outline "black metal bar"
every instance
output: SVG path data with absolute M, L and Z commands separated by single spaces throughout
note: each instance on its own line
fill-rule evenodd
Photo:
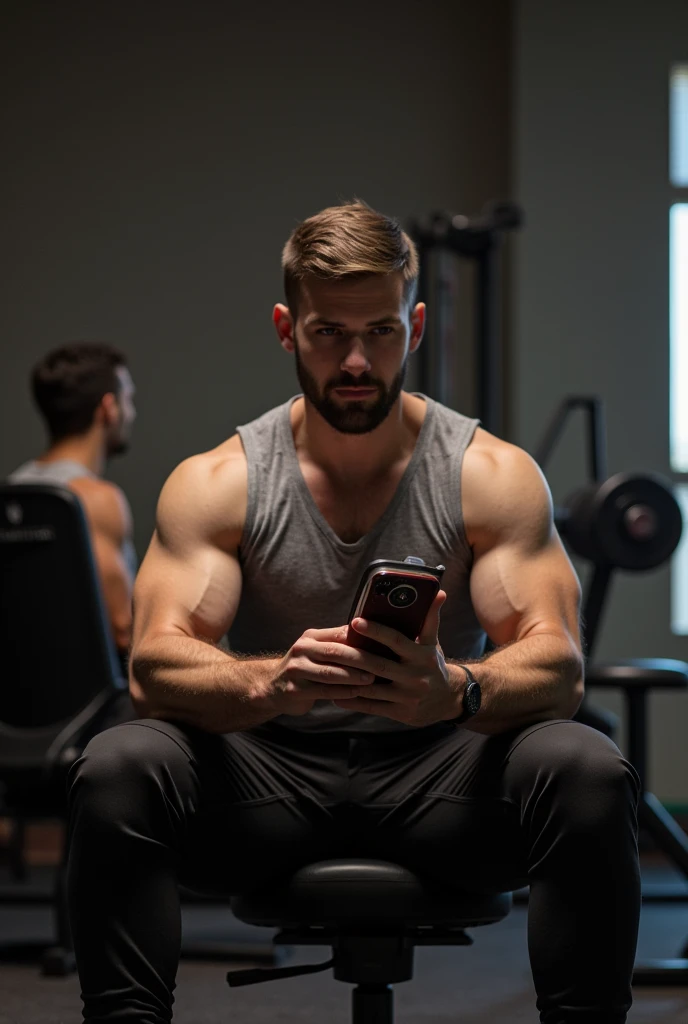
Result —
M 654 960 L 639 964 L 634 968 L 632 984 L 636 986 L 649 987 L 675 987 L 688 985 L 688 959 L 665 959 L 661 960 Z
M 639 802 L 638 813 L 639 825 L 651 835 L 660 850 L 688 877 L 688 837 L 672 816 L 661 803 L 653 793 L 647 791 Z
M 25 857 L 26 843 L 26 819 L 20 815 L 16 815 L 10 822 L 11 831 L 8 846 L 9 865 L 13 879 L 19 882 L 25 882 L 28 876 L 28 871 Z
M 428 317 L 432 306 L 432 297 L 429 291 L 430 280 L 429 263 L 430 250 L 424 242 L 417 240 L 419 264 L 419 280 L 417 296 L 417 300 L 426 304 Z M 425 336 L 417 353 L 417 385 L 420 392 L 432 396 L 430 390 L 430 353 L 431 346 L 427 320 L 426 322 Z
M 606 431 L 604 407 L 603 400 L 597 396 L 579 396 L 573 395 L 565 398 L 557 408 L 534 455 L 534 459 L 543 470 L 561 436 L 571 413 L 582 407 L 586 415 L 588 470 L 589 480 L 600 483 L 607 478 Z
M 53 908 L 58 945 L 68 950 L 73 950 L 73 943 L 67 899 L 67 859 L 65 855 L 57 870 L 55 884 L 55 898 Z
M 476 290 L 476 348 L 478 391 L 478 415 L 485 429 L 498 436 L 503 434 L 503 361 L 499 327 L 498 270 L 498 232 L 493 232 L 490 243 L 477 257 Z
M 544 470 L 555 447 L 558 442 L 573 406 L 571 404 L 574 399 L 564 399 L 558 406 L 545 430 L 543 437 L 533 453 L 533 457 L 539 466 Z
M 443 404 L 451 406 L 452 402 L 451 389 L 451 351 L 457 340 L 456 309 L 457 304 L 456 269 L 454 265 L 455 258 L 451 252 L 445 249 L 439 249 L 434 255 L 433 266 L 435 301 L 433 310 L 435 327 L 434 334 L 435 344 L 432 356 L 433 372 L 433 397 Z
M 606 425 L 605 419 L 604 404 L 601 398 L 593 395 L 588 401 L 588 417 L 589 431 L 588 435 L 589 455 L 589 466 L 591 479 L 596 482 L 601 483 L 607 478 Z
M 476 414 L 488 430 L 499 435 L 503 432 L 504 409 L 503 364 L 499 317 L 500 306 L 497 285 L 499 249 L 503 232 L 521 227 L 524 213 L 516 204 L 509 202 L 496 202 L 488 205 L 479 217 L 454 216 L 442 211 L 434 213 L 427 219 L 410 224 L 408 229 L 418 248 L 420 264 L 419 298 L 431 307 L 437 297 L 428 266 L 431 251 L 450 252 L 476 262 L 476 300 L 474 340 L 476 368 Z M 441 401 L 440 394 L 448 394 L 446 356 L 433 360 L 433 338 L 428 337 L 418 352 L 418 384 L 420 390 Z M 440 315 L 437 321 L 442 324 L 444 318 Z M 444 366 L 446 375 L 439 377 Z
M 647 692 L 645 687 L 628 687 L 624 692 L 627 707 L 628 745 L 628 759 L 638 773 L 641 785 L 641 794 L 645 794 L 647 786 Z
M 603 606 L 611 580 L 612 566 L 606 563 L 597 563 L 594 567 L 593 577 L 589 585 L 583 608 L 582 619 L 584 634 L 586 659 L 591 660 L 594 647 L 598 636 Z
M 285 968 L 280 967 L 271 969 L 257 968 L 253 969 L 231 970 L 227 972 L 226 977 L 227 984 L 231 987 L 242 987 L 247 985 L 263 983 L 272 980 L 277 980 L 321 972 L 331 968 L 334 964 L 334 957 L 328 961 L 313 965 L 302 965 Z

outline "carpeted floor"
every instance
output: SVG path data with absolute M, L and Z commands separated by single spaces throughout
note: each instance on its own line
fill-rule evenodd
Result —
M 526 906 L 517 905 L 505 922 L 472 932 L 476 943 L 471 947 L 418 948 L 413 980 L 395 988 L 396 1021 L 407 1024 L 537 1024 L 526 946 Z M 179 968 L 174 1024 L 261 1024 L 274 1021 L 280 1024 L 349 1024 L 351 986 L 333 980 L 330 972 L 230 990 L 224 979 L 229 963 L 183 960 Z M 74 976 L 66 979 L 41 978 L 34 963 L 0 962 L 0 1024 L 77 1024 L 81 1019 L 78 979 Z M 688 902 L 652 903 L 644 905 L 638 953 L 639 958 L 677 956 L 688 935 Z M 225 909 L 209 906 L 190 906 L 184 908 L 184 931 L 186 942 L 260 942 L 272 933 L 247 927 L 229 918 Z M 628 1024 L 688 1024 L 688 988 L 638 989 Z M 45 907 L 0 906 L 0 942 L 51 938 L 50 911 Z M 329 950 L 319 947 L 295 949 L 287 963 L 317 962 L 327 959 Z M 648 881 L 682 881 L 665 869 L 644 872 Z

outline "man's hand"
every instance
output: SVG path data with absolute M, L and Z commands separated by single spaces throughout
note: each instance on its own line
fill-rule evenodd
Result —
M 452 685 L 438 637 L 440 611 L 447 594 L 440 590 L 431 606 L 417 641 L 411 641 L 397 630 L 357 618 L 352 624 L 356 631 L 385 645 L 400 657 L 398 662 L 347 644 L 349 626 L 306 630 L 283 658 L 269 684 L 268 698 L 279 714 L 301 715 L 309 711 L 317 699 L 329 700 L 344 709 L 385 717 L 414 726 L 423 726 L 454 717 L 460 713 L 457 703 L 458 694 Z M 376 676 L 390 681 L 374 683 Z
M 367 668 L 365 662 L 373 657 L 346 644 L 348 626 L 306 630 L 285 655 L 279 664 L 276 672 L 269 682 L 267 696 L 278 714 L 299 715 L 307 713 L 318 699 L 332 700 L 357 697 L 370 688 L 374 680 L 375 668 Z
M 399 662 L 361 651 L 361 665 L 378 676 L 389 679 L 390 683 L 377 683 L 367 687 L 363 693 L 347 699 L 336 698 L 333 702 L 344 709 L 385 717 L 414 726 L 423 726 L 450 719 L 460 714 L 457 691 L 451 683 L 443 653 L 438 641 L 440 611 L 447 594 L 440 590 L 431 606 L 418 639 L 414 642 L 391 628 L 357 618 L 352 624 L 356 631 L 387 646 L 401 658 Z

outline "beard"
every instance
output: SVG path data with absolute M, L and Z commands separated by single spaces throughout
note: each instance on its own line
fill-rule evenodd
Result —
M 126 454 L 129 451 L 130 443 L 129 439 L 119 437 L 111 440 L 108 444 L 106 454 L 108 458 L 114 457 Z
M 130 445 L 130 436 L 129 438 L 130 427 L 125 426 L 124 418 L 120 411 L 119 422 L 112 429 L 106 441 L 106 457 L 108 458 L 119 456 L 128 452 Z
M 406 378 L 408 363 L 408 355 L 390 385 L 386 386 L 383 382 L 365 374 L 357 378 L 344 372 L 337 378 L 327 383 L 322 392 L 314 378 L 302 363 L 297 346 L 295 352 L 297 377 L 304 395 L 330 426 L 339 432 L 347 434 L 364 434 L 372 431 L 386 419 L 399 396 Z M 379 394 L 371 406 L 359 401 L 352 401 L 341 405 L 337 405 L 331 394 L 335 388 L 356 387 L 376 387 Z

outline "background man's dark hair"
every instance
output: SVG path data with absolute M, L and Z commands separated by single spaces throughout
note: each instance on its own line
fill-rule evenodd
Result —
M 82 434 L 92 426 L 95 410 L 106 393 L 120 394 L 120 382 L 116 372 L 117 368 L 126 366 L 126 358 L 122 352 L 105 343 L 84 341 L 65 345 L 48 353 L 33 369 L 31 382 L 33 397 L 47 424 L 51 440 L 56 441 L 68 436 Z

